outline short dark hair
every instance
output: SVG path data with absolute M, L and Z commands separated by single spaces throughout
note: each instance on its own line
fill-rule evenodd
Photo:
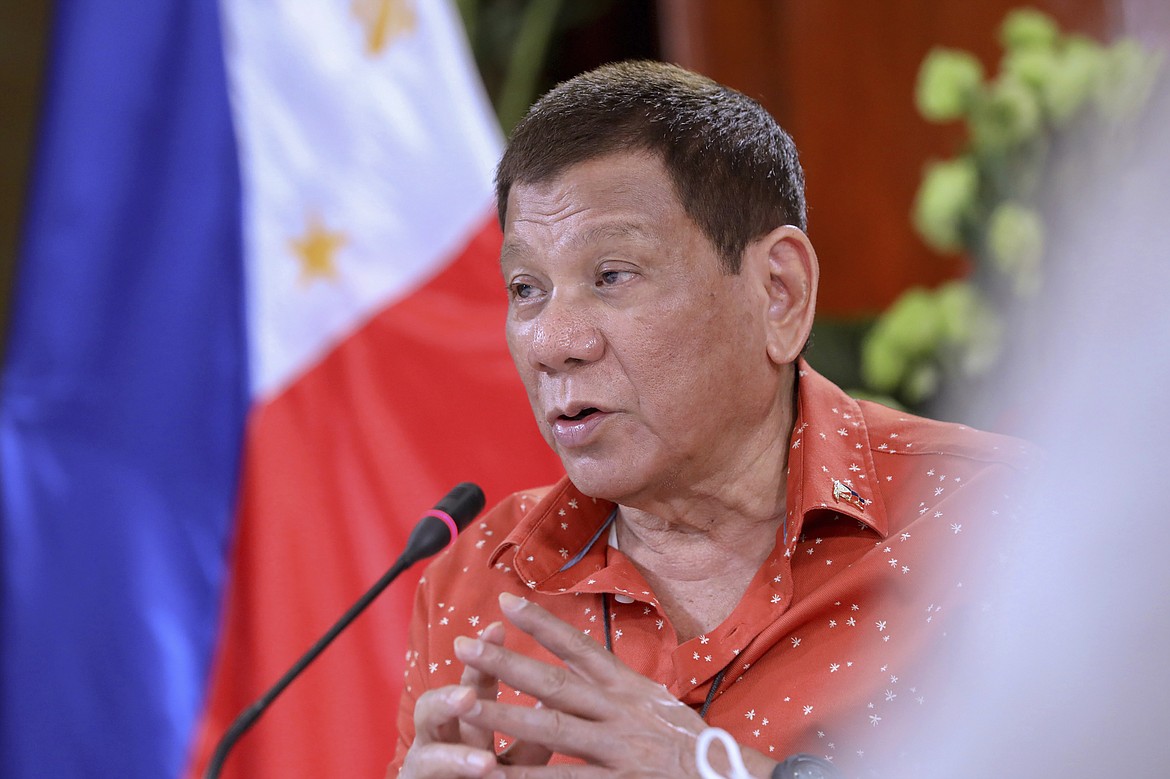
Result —
M 738 273 L 745 246 L 781 225 L 793 225 L 806 230 L 804 176 L 793 140 L 758 102 L 739 92 L 677 66 L 653 61 L 629 61 L 606 65 L 563 82 L 541 97 L 514 129 L 496 172 L 496 193 L 500 225 L 504 224 L 509 192 L 516 183 L 534 184 L 549 181 L 571 166 L 621 151 L 646 151 L 660 156 L 684 209 L 720 254 L 726 272 Z

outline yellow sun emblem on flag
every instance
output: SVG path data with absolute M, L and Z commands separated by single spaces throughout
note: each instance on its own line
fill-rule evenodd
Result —
M 413 30 L 416 25 L 416 16 L 412 0 L 353 0 L 351 10 L 365 28 L 365 34 L 368 54 L 379 55 L 386 48 L 390 41 Z
M 335 252 L 348 241 L 344 233 L 327 229 L 318 216 L 314 215 L 309 218 L 309 223 L 305 235 L 290 241 L 290 246 L 301 265 L 301 283 L 308 283 L 318 278 L 335 279 L 337 275 Z

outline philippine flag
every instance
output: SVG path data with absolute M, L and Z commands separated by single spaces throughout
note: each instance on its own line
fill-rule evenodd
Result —
M 540 440 L 503 342 L 504 307 L 490 180 L 501 140 L 448 0 L 149 0 L 79 0 L 58 5 L 0 387 L 0 556 L 0 774 L 7 779 L 106 777 L 149 779 L 200 775 L 214 743 L 237 713 L 266 689 L 390 565 L 420 513 L 460 480 L 479 481 L 491 502 L 518 488 L 556 479 L 560 466 Z M 416 573 L 397 582 L 274 706 L 231 754 L 224 777 L 379 777 L 389 759 Z

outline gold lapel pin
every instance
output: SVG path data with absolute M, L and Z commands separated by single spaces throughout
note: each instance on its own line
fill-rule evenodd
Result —
M 862 511 L 872 502 L 872 500 L 864 498 L 854 489 L 837 479 L 832 479 L 834 500 L 839 502 L 843 501 L 856 506 Z

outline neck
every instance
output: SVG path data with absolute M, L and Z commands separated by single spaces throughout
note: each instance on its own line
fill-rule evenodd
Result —
M 784 488 L 772 487 L 781 507 L 774 513 L 756 518 L 728 514 L 722 521 L 701 529 L 689 524 L 669 523 L 649 514 L 623 506 L 619 508 L 617 527 L 618 546 L 646 579 L 674 628 L 680 642 L 711 631 L 730 615 L 757 571 L 775 548 L 778 531 L 784 520 Z
M 619 506 L 617 533 L 620 549 L 633 561 L 656 576 L 683 581 L 706 581 L 730 569 L 752 574 L 768 555 L 774 544 L 777 531 L 784 521 L 786 509 L 786 489 L 782 475 L 752 501 L 737 503 L 713 501 L 695 507 L 691 515 L 666 517 L 628 506 Z
M 762 425 L 757 440 L 745 442 L 740 451 L 746 454 L 731 467 L 702 483 L 692 484 L 661 499 L 619 504 L 617 527 L 618 546 L 648 581 L 670 619 L 681 642 L 715 628 L 731 614 L 759 567 L 770 556 L 787 511 L 787 453 L 793 423 L 792 404 L 784 404 L 785 412 L 779 425 Z
M 760 424 L 737 433 L 716 459 L 722 466 L 706 476 L 673 479 L 667 488 L 618 500 L 618 545 L 650 585 L 682 642 L 715 628 L 733 612 L 747 587 L 776 544 L 776 534 L 787 513 L 787 467 L 794 415 L 797 406 L 795 366 L 788 366 L 768 415 Z

